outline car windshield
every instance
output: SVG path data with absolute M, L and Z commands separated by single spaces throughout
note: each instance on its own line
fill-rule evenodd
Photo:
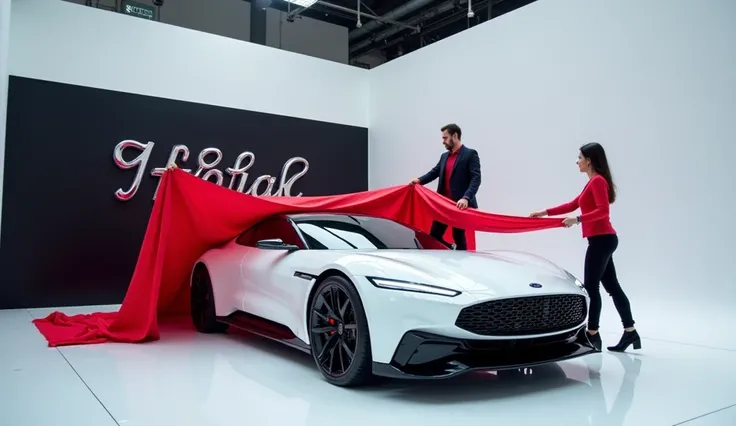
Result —
M 438 250 L 449 249 L 447 246 L 425 233 L 410 228 L 390 220 L 380 218 L 361 216 L 335 215 L 326 215 L 322 216 L 309 216 L 293 218 L 295 224 L 302 234 L 310 249 L 348 250 L 353 249 L 431 249 Z

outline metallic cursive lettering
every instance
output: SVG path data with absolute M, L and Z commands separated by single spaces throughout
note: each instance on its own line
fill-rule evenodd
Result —
M 234 190 L 233 186 L 238 176 L 242 176 L 241 180 L 236 189 L 236 190 L 243 193 L 248 174 L 247 171 L 255 162 L 255 155 L 251 152 L 246 151 L 240 154 L 237 158 L 233 168 L 227 168 L 226 172 L 232 176 L 228 188 Z M 248 158 L 249 162 L 243 167 L 241 163 Z
M 278 178 L 268 175 L 259 176 L 247 190 L 245 189 L 249 175 L 248 170 L 255 164 L 255 154 L 247 150 L 238 156 L 233 167 L 226 168 L 225 172 L 231 176 L 228 188 L 240 192 L 257 196 L 292 196 L 291 191 L 296 181 L 307 173 L 310 165 L 304 157 L 293 157 L 285 162 Z M 140 187 L 143 175 L 155 144 L 151 141 L 145 144 L 132 140 L 123 140 L 114 147 L 113 158 L 116 165 L 123 170 L 136 168 L 136 174 L 132 184 L 127 190 L 119 189 L 115 192 L 116 198 L 122 201 L 128 201 L 134 197 Z M 216 168 L 223 159 L 223 154 L 218 148 L 210 147 L 201 151 L 197 157 L 198 167 L 193 175 L 221 186 L 224 182 L 224 173 Z M 183 163 L 189 159 L 189 148 L 185 145 L 175 145 L 172 149 L 165 166 L 152 169 L 151 176 L 159 178 L 153 197 L 154 201 L 160 185 L 160 179 L 167 167 L 176 163 L 180 156 Z M 123 160 L 123 154 L 126 149 L 134 149 L 142 152 L 130 161 Z M 288 177 L 291 167 L 297 163 L 301 163 L 304 168 L 292 176 Z M 181 169 L 191 174 L 191 169 Z M 278 181 L 278 186 L 274 192 L 274 187 Z M 303 196 L 301 192 L 296 196 Z
M 113 160 L 118 167 L 125 170 L 137 167 L 136 174 L 132 184 L 128 190 L 119 189 L 115 192 L 115 196 L 122 201 L 129 201 L 137 192 L 141 182 L 144 170 L 147 164 L 154 146 L 154 142 L 149 142 L 145 144 L 132 140 L 123 140 L 115 146 L 113 154 Z M 123 159 L 123 151 L 130 148 L 143 151 L 131 161 L 127 161 Z
M 172 149 L 169 157 L 165 167 L 159 168 L 154 168 L 151 173 L 152 176 L 159 178 L 157 184 L 154 194 L 153 199 L 155 200 L 160 184 L 161 180 L 160 179 L 166 169 L 169 165 L 176 164 L 177 159 L 180 153 L 182 154 L 182 161 L 187 161 L 189 154 L 189 148 L 185 145 L 175 145 Z M 191 174 L 191 170 L 187 169 L 182 169 L 187 172 Z
M 207 170 L 205 174 L 201 178 L 208 181 L 211 176 L 216 176 L 216 184 L 221 186 L 223 182 L 223 174 L 220 170 L 214 169 L 222 159 L 223 155 L 219 149 L 215 148 L 207 148 L 200 152 L 198 159 L 198 163 L 199 167 L 195 173 L 195 177 L 200 177 L 200 175 L 203 171 Z M 204 159 L 210 154 L 214 154 L 216 157 L 212 162 L 208 162 Z
M 309 166 L 308 161 L 302 157 L 293 157 L 285 162 L 280 173 L 280 182 L 278 192 L 273 195 L 280 196 L 291 196 L 291 189 L 296 181 L 307 173 Z M 291 166 L 297 163 L 301 163 L 304 165 L 303 169 L 290 178 L 286 182 L 285 179 Z M 302 196 L 301 192 L 295 196 Z

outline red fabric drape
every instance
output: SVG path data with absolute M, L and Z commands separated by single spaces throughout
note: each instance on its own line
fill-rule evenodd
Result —
M 159 339 L 158 319 L 164 315 L 187 313 L 189 308 L 189 291 L 188 278 L 194 263 L 207 249 L 226 242 L 260 220 L 272 214 L 323 211 L 375 215 L 428 231 L 433 219 L 468 230 L 470 241 L 474 242 L 472 231 L 503 233 L 519 233 L 561 227 L 561 220 L 516 217 L 493 214 L 474 210 L 459 211 L 453 202 L 428 189 L 418 185 L 407 185 L 344 195 L 309 197 L 253 197 L 210 183 L 180 170 L 164 173 L 152 211 L 134 272 L 126 295 L 119 312 L 68 316 L 58 311 L 34 322 L 51 346 L 98 343 L 109 341 L 134 343 Z

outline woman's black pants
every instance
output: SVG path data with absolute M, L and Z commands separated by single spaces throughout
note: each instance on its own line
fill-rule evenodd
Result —
M 618 245 L 618 237 L 614 234 L 593 236 L 588 238 L 588 246 L 585 259 L 584 286 L 590 298 L 588 329 L 598 331 L 602 304 L 600 292 L 600 283 L 612 298 L 623 324 L 624 328 L 634 327 L 634 322 L 629 301 L 618 281 L 612 256 Z

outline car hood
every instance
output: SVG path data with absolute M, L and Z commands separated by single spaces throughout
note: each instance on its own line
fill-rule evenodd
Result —
M 579 292 L 574 278 L 563 269 L 543 258 L 527 253 L 508 251 L 489 251 L 481 252 L 446 250 L 375 250 L 361 253 L 362 262 L 354 257 L 351 270 L 356 274 L 411 281 L 454 289 L 464 292 L 504 297 L 516 295 Z M 541 284 L 542 288 L 529 286 L 533 283 Z

